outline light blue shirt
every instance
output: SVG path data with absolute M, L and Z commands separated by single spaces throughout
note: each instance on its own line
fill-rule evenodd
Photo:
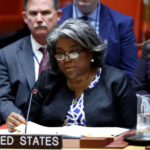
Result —
M 88 15 L 88 21 L 93 27 L 97 34 L 99 35 L 99 30 L 100 16 L 100 5 L 101 7 L 100 2 L 98 2 L 97 8 L 92 12 Z M 75 0 L 73 3 L 73 18 L 81 18 L 81 17 L 85 15 L 81 12 L 79 10 L 75 5 Z

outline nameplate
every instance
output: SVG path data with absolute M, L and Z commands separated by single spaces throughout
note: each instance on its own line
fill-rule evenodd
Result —
M 6 135 L 2 134 L 4 135 L 0 135 L 0 149 L 3 148 L 12 148 L 29 149 L 27 148 L 34 149 L 61 149 L 62 147 L 62 137 L 58 135 L 27 135 L 29 134 L 25 135 L 21 134 L 17 135 L 8 135 L 8 134 Z

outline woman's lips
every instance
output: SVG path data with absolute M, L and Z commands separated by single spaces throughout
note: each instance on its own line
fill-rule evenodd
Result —
M 73 67 L 65 67 L 65 70 L 68 72 L 72 71 L 76 68 L 72 66 Z

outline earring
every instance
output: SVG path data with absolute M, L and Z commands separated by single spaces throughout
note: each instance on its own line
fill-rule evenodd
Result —
M 91 62 L 94 62 L 94 59 L 91 59 Z

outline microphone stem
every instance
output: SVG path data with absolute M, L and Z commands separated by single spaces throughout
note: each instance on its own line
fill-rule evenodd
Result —
M 26 121 L 25 130 L 25 135 L 27 131 L 28 122 L 30 110 L 31 106 L 32 96 L 34 94 L 31 93 L 29 104 L 28 110 L 27 113 Z

